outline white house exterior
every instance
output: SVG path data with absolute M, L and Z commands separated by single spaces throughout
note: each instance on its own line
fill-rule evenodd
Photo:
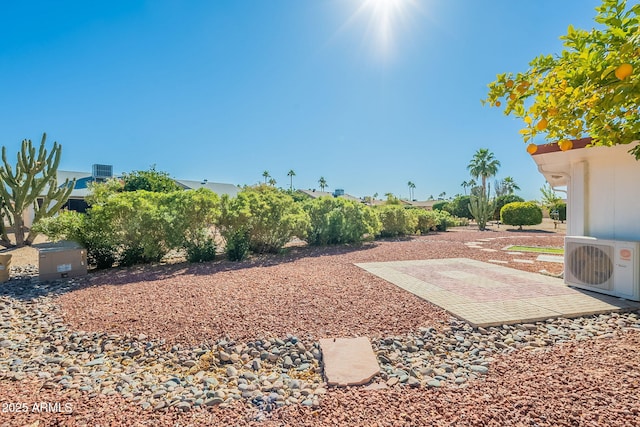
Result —
M 611 147 L 588 147 L 590 138 L 573 141 L 573 149 L 561 152 L 556 144 L 541 145 L 532 157 L 540 170 L 552 187 L 566 187 L 567 197 L 567 236 L 588 236 L 601 239 L 631 241 L 640 241 L 640 162 L 627 152 L 639 142 L 626 145 L 619 145 Z

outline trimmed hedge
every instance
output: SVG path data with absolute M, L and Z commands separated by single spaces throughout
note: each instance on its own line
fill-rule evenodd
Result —
M 504 224 L 516 226 L 521 230 L 523 225 L 536 225 L 542 223 L 542 209 L 535 202 L 513 202 L 505 205 L 501 210 L 501 220 Z
M 502 207 L 509 203 L 518 202 L 524 202 L 525 200 L 519 196 L 512 194 L 503 195 L 499 196 L 495 199 L 496 206 L 493 218 L 495 220 L 500 220 L 501 216 L 500 215 Z

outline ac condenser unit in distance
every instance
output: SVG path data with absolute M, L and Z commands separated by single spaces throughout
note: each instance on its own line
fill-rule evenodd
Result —
M 565 283 L 571 286 L 619 297 L 635 301 L 640 301 L 640 242 L 635 242 L 597 239 L 592 237 L 578 236 L 565 236 Z

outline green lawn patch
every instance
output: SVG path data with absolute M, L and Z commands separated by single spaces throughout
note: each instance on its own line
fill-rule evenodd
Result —
M 564 254 L 564 248 L 545 247 L 523 246 L 514 245 L 507 248 L 508 251 L 529 252 L 541 253 L 556 254 L 560 255 Z

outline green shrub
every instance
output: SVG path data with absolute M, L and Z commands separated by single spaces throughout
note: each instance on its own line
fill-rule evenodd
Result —
M 449 227 L 453 227 L 468 226 L 469 224 L 469 219 L 467 218 L 461 218 L 453 216 L 451 216 L 447 219 L 447 223 Z
M 504 224 L 518 226 L 521 230 L 523 225 L 536 225 L 542 223 L 542 209 L 535 202 L 513 202 L 503 206 L 501 213 L 501 220 Z
M 145 254 L 143 248 L 139 246 L 125 246 L 121 251 L 119 259 L 119 265 L 123 267 L 128 267 L 133 265 L 154 262 L 160 261 L 161 257 L 157 258 L 158 255 L 152 258 Z
M 392 237 L 409 235 L 414 233 L 417 227 L 418 220 L 415 215 L 412 214 L 412 210 L 396 205 L 386 205 L 384 206 L 380 206 L 377 211 L 381 224 L 381 229 L 378 236 L 385 237 Z
M 206 261 L 211 255 L 207 254 L 213 248 L 215 256 L 215 246 L 210 232 L 220 217 L 220 198 L 210 190 L 205 188 L 201 188 L 196 190 L 178 191 L 164 195 L 162 204 L 164 213 L 170 220 L 167 230 L 167 240 L 170 248 L 184 248 L 187 253 L 188 261 L 193 253 L 195 262 Z M 200 252 L 203 256 L 195 255 Z
M 432 209 L 435 211 L 445 211 L 447 208 L 449 204 L 449 203 L 445 201 L 441 201 L 433 204 Z
M 242 261 L 248 255 L 250 248 L 250 235 L 249 231 L 241 227 L 229 232 L 227 237 L 225 251 L 228 259 L 232 261 Z
M 63 212 L 56 217 L 42 225 L 44 233 L 54 240 L 62 238 L 76 241 L 87 248 L 89 262 L 100 268 L 107 268 L 117 261 L 121 266 L 160 261 L 169 250 L 183 248 L 187 250 L 187 256 L 198 260 L 208 258 L 212 243 L 209 231 L 219 214 L 219 201 L 218 196 L 206 189 L 160 193 L 141 190 L 132 192 L 119 192 L 116 186 L 101 184 L 93 188 L 92 204 L 85 215 L 74 212 Z
M 437 231 L 446 231 L 449 226 L 453 226 L 453 219 L 452 215 L 448 212 L 444 210 L 434 210 L 435 217 L 437 221 L 436 228 Z
M 171 216 L 167 215 L 163 205 L 166 201 L 166 195 L 159 193 L 140 190 L 136 191 L 112 194 L 106 201 L 92 206 L 89 212 L 90 220 L 102 224 L 113 233 L 113 238 L 119 247 L 120 257 L 119 262 L 123 267 L 139 263 L 158 262 L 171 249 L 170 236 Z
M 410 212 L 415 218 L 416 222 L 415 234 L 427 234 L 431 231 L 436 229 L 440 222 L 440 218 L 438 213 L 433 211 L 429 211 L 422 209 L 411 209 Z
M 500 220 L 500 214 L 502 207 L 509 203 L 516 202 L 524 202 L 525 200 L 519 196 L 512 194 L 507 194 L 496 197 L 495 202 L 496 206 L 493 218 L 495 220 Z
M 148 171 L 135 171 L 123 174 L 123 179 L 124 183 L 123 190 L 128 192 L 142 190 L 153 192 L 158 192 L 167 193 L 181 190 L 177 183 L 171 178 L 167 172 L 157 171 L 153 165 Z
M 295 202 L 297 202 L 302 203 L 312 199 L 312 197 L 305 193 L 299 190 L 295 190 L 287 189 L 285 193 L 291 196 Z
M 199 241 L 198 243 L 188 242 L 185 245 L 187 256 L 187 261 L 192 263 L 199 262 L 203 262 L 212 261 L 215 259 L 216 251 L 216 246 L 214 240 L 209 238 L 203 241 Z
M 287 194 L 270 186 L 262 185 L 255 187 L 244 188 L 234 199 L 223 195 L 221 205 L 221 215 L 219 224 L 222 235 L 227 241 L 234 231 L 240 228 L 246 229 L 250 237 L 250 247 L 252 251 L 259 253 L 269 252 L 276 253 L 295 236 L 304 240 L 309 224 L 309 217 L 302 207 Z
M 454 199 L 450 201 L 444 206 L 443 210 L 449 212 L 452 216 L 462 218 L 473 218 L 469 210 L 470 196 L 464 195 L 457 195 Z
M 62 211 L 57 216 L 44 219 L 33 227 L 37 227 L 38 231 L 48 236 L 51 241 L 66 240 L 71 240 L 78 243 L 87 249 L 88 264 L 95 265 L 97 269 L 110 268 L 116 260 L 118 251 L 117 244 L 109 227 L 105 226 L 94 220 L 86 214 L 70 211 Z
M 309 216 L 309 226 L 307 234 L 307 242 L 312 245 L 355 243 L 361 242 L 366 235 L 375 236 L 380 230 L 380 221 L 371 208 L 360 203 L 342 198 L 326 197 L 309 200 L 302 206 Z

